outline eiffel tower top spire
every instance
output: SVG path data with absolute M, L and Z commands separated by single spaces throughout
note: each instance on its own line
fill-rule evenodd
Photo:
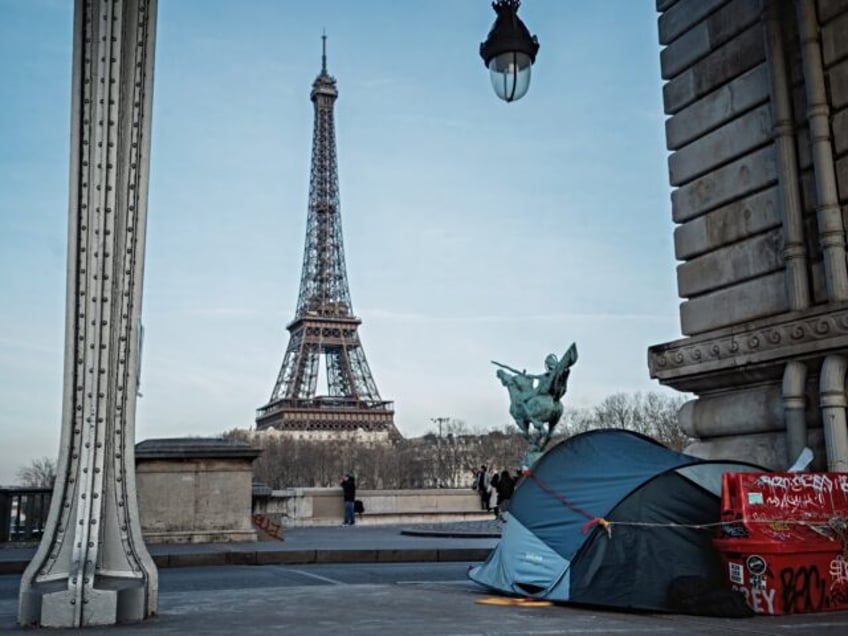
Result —
M 322 33 L 322 74 L 326 74 L 327 70 L 326 61 L 327 60 L 326 53 L 326 42 L 327 38 L 325 30 Z
M 296 315 L 296 319 L 309 315 L 328 317 L 353 316 L 344 257 L 334 123 L 334 104 L 338 96 L 335 79 L 326 70 L 326 35 L 322 35 L 322 67 L 320 73 L 313 82 L 310 98 L 314 105 L 314 122 L 307 229 L 302 275 Z
M 325 96 L 334 101 L 338 96 L 335 78 L 328 73 L 327 64 L 326 44 L 327 38 L 326 33 L 322 33 L 322 64 L 321 71 L 314 81 L 312 87 L 311 99 L 315 103 L 317 95 Z M 330 104 L 330 110 L 332 110 L 332 104 Z

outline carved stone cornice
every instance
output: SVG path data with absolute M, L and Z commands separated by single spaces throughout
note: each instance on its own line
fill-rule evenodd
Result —
M 767 367 L 781 366 L 789 360 L 805 359 L 810 360 L 822 358 L 831 353 L 848 353 L 848 303 L 824 305 L 799 312 L 788 313 L 667 343 L 651 346 L 648 351 L 649 375 L 664 384 L 683 390 L 696 390 L 708 377 L 713 385 L 718 375 L 731 377 L 744 370 L 753 372 L 757 370 L 771 376 L 776 374 L 766 372 Z

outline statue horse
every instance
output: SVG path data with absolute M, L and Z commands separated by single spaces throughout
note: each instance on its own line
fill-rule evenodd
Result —
M 507 389 L 510 399 L 510 405 L 509 412 L 524 436 L 532 446 L 538 450 L 542 450 L 549 440 L 554 428 L 561 417 L 563 412 L 562 404 L 549 394 L 536 394 L 533 378 L 523 374 L 512 375 L 500 368 L 496 375 Z

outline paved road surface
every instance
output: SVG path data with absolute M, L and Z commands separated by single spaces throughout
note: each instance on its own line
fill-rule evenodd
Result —
M 750 619 L 714 619 L 673 615 L 638 614 L 561 606 L 531 608 L 479 604 L 482 599 L 494 598 L 464 577 L 469 563 L 363 563 L 359 564 L 320 564 L 181 568 L 161 570 L 160 615 L 139 625 L 77 630 L 23 630 L 15 625 L 17 587 L 21 578 L 16 575 L 0 576 L 0 634 L 65 634 L 170 636 L 195 634 L 213 636 L 291 635 L 314 636 L 373 636 L 378 634 L 412 636 L 550 636 L 555 634 L 614 635 L 829 636 L 848 634 L 848 613 L 826 613 L 780 617 L 758 617 Z

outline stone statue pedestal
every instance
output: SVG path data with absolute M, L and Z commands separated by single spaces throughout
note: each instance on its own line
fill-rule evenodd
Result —
M 522 470 L 528 470 L 532 469 L 535 464 L 538 460 L 544 453 L 544 451 L 540 451 L 528 450 L 522 458 L 520 466 Z

